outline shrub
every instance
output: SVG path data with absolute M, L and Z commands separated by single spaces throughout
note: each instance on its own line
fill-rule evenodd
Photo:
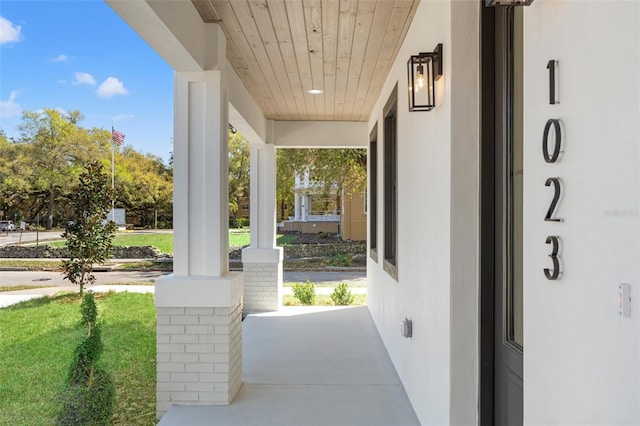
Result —
M 330 261 L 331 266 L 341 266 L 348 267 L 352 265 L 351 258 L 349 255 L 345 254 L 337 254 L 333 256 L 332 257 Z
M 74 356 L 74 360 L 70 368 L 66 385 L 61 396 L 62 407 L 57 419 L 57 425 L 109 425 L 115 403 L 115 386 L 108 373 L 101 368 L 96 363 L 102 352 L 101 328 L 97 321 L 97 310 L 93 293 L 89 293 L 84 296 L 81 306 L 82 324 L 87 330 L 86 338 L 77 346 Z
M 354 297 L 351 293 L 350 289 L 346 283 L 340 283 L 334 290 L 332 294 L 331 293 L 331 298 L 336 306 L 345 306 L 350 305 L 354 302 Z
M 306 284 L 296 283 L 292 285 L 294 296 L 304 305 L 313 305 L 315 302 L 315 288 L 314 284 L 307 280 Z
M 113 413 L 113 409 L 115 401 L 115 387 L 109 375 L 103 369 L 97 368 L 93 374 L 93 382 L 91 387 L 79 384 L 68 384 L 63 391 L 61 397 L 62 409 L 57 420 L 57 425 L 109 425 Z

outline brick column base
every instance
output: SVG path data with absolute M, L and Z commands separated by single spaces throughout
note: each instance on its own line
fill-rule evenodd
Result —
M 240 388 L 242 383 L 242 297 L 237 297 L 237 292 L 231 289 L 242 285 L 242 276 L 238 275 L 235 279 L 209 282 L 198 280 L 194 283 L 188 279 L 170 276 L 156 283 L 157 329 L 157 419 L 161 418 L 172 405 L 228 405 Z M 231 306 L 165 306 L 168 304 L 201 305 L 210 304 Z M 219 303 L 233 292 L 236 296 L 229 298 L 236 303 Z M 198 299 L 201 303 L 192 303 L 186 298 Z M 215 293 L 224 293 L 212 296 L 211 290 Z M 166 303 L 173 298 L 175 303 Z M 177 293 L 189 296 L 179 297 Z M 205 288 L 209 291 L 201 291 Z
M 258 249 L 248 248 L 243 250 L 242 254 L 244 278 L 244 306 L 245 312 L 253 312 L 276 311 L 282 307 L 282 284 L 283 278 L 282 255 L 282 249 L 278 247 L 273 249 Z

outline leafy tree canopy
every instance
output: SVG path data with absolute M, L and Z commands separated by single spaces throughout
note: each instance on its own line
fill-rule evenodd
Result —
M 340 195 L 343 190 L 346 196 L 365 191 L 366 181 L 367 162 L 365 149 L 333 149 L 325 148 L 303 149 L 287 149 L 277 149 L 277 196 L 279 205 L 293 205 L 293 189 L 295 185 L 295 174 L 302 175 L 309 171 L 311 179 L 324 184 L 324 191 L 328 194 L 332 192 Z M 282 217 L 284 209 L 280 209 Z
M 35 222 L 37 217 L 49 227 L 64 224 L 74 217 L 67 200 L 73 196 L 72 188 L 85 164 L 98 159 L 110 173 L 112 145 L 110 131 L 102 128 L 85 128 L 81 126 L 82 114 L 77 111 L 63 112 L 53 109 L 46 108 L 39 111 L 24 111 L 19 129 L 20 135 L 16 140 L 8 139 L 0 129 L 0 208 L 6 218 Z M 128 221 L 150 226 L 156 213 L 159 218 L 170 225 L 172 214 L 172 169 L 163 164 L 161 159 L 152 155 L 139 153 L 129 146 L 115 147 L 115 164 L 116 208 L 126 208 Z

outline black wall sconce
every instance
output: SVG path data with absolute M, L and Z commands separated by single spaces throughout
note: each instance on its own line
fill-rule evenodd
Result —
M 442 53 L 443 48 L 441 43 L 438 44 L 433 52 L 422 52 L 417 55 L 411 56 L 407 64 L 408 68 L 408 81 L 409 111 L 429 111 L 435 108 L 435 83 L 442 75 L 443 66 Z
M 533 1 L 534 0 L 486 0 L 485 4 L 487 7 L 504 6 L 526 6 L 530 5 Z

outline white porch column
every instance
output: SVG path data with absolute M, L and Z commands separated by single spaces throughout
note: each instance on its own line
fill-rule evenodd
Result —
M 195 72 L 175 72 L 174 116 L 174 273 L 157 280 L 155 285 L 157 314 L 157 416 L 161 416 L 173 405 L 228 405 L 242 384 L 242 338 L 241 333 L 243 277 L 241 273 L 230 273 L 228 269 L 228 102 L 221 71 L 210 70 Z M 224 53 L 224 35 L 217 25 L 209 27 L 211 39 L 217 41 L 217 51 Z
M 299 193 L 295 192 L 294 195 L 294 203 L 295 208 L 294 213 L 294 219 L 295 221 L 299 221 L 301 217 L 301 197 Z
M 308 204 L 309 198 L 308 194 L 302 194 L 301 197 L 302 201 L 301 210 L 301 215 L 300 220 L 304 222 L 308 221 L 307 220 L 308 208 Z
M 276 246 L 276 154 L 275 147 L 270 144 L 251 144 L 250 185 L 251 185 L 250 198 L 251 206 L 250 210 L 251 232 L 250 247 L 243 250 L 242 255 L 244 278 L 244 306 L 246 311 L 271 311 L 278 310 L 282 305 L 282 269 L 283 249 Z

